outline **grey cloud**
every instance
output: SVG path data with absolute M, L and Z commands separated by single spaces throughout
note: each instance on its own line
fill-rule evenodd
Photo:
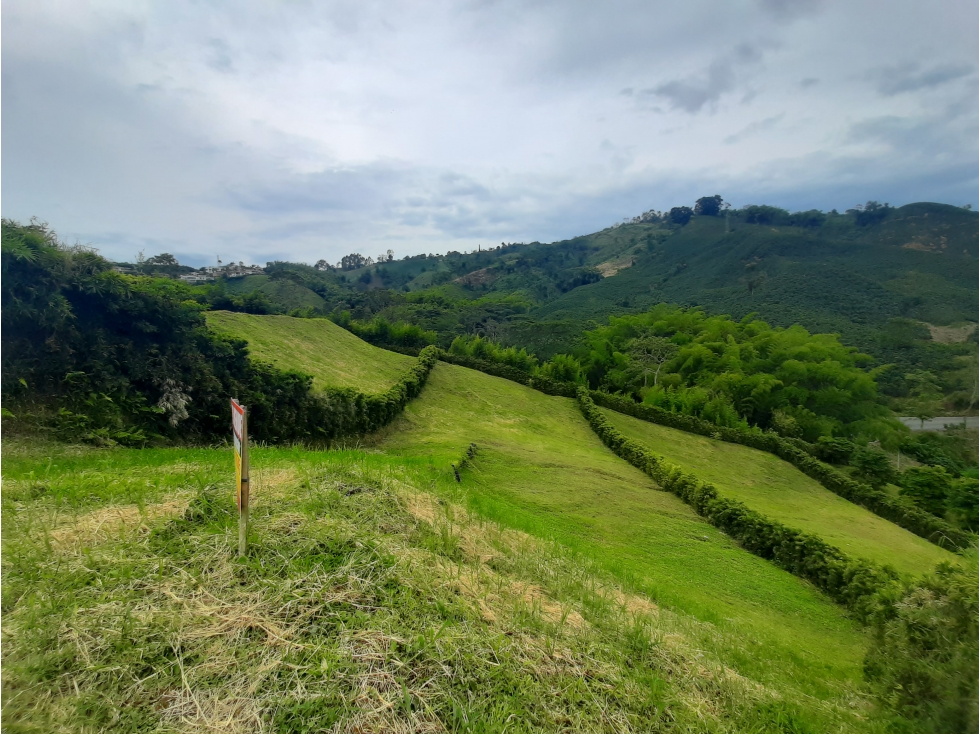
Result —
M 737 81 L 736 67 L 745 67 L 761 63 L 763 56 L 762 50 L 756 45 L 743 43 L 738 45 L 728 55 L 715 59 L 702 73 L 669 81 L 649 89 L 645 89 L 640 92 L 640 100 L 648 100 L 657 97 L 664 99 L 672 109 L 678 109 L 693 114 L 700 112 L 705 106 L 713 111 L 722 96 L 735 90 Z M 742 97 L 742 103 L 747 103 L 756 96 L 757 92 L 749 89 Z
M 668 82 L 651 89 L 643 90 L 642 96 L 655 96 L 665 98 L 672 109 L 681 109 L 692 114 L 699 112 L 706 106 L 715 106 L 721 96 L 735 88 L 735 75 L 730 63 L 718 60 L 712 63 L 704 74 Z
M 207 43 L 207 58 L 206 62 L 209 67 L 217 71 L 224 72 L 233 72 L 234 70 L 230 50 L 227 44 L 223 40 L 216 38 L 212 38 Z
M 778 21 L 787 22 L 801 17 L 813 15 L 819 12 L 823 5 L 823 0 L 759 0 L 759 4 L 762 10 Z
M 902 93 L 938 87 L 955 80 L 970 75 L 975 68 L 970 64 L 954 63 L 935 66 L 929 69 L 922 70 L 921 65 L 915 62 L 875 70 L 871 74 L 871 78 L 876 82 L 878 91 L 885 96 L 893 96 Z
M 817 85 L 820 83 L 820 79 L 813 77 L 808 77 L 803 79 L 799 82 L 799 86 L 804 89 L 807 89 Z
M 746 138 L 773 128 L 785 117 L 784 113 L 778 115 L 766 118 L 762 120 L 751 123 L 737 133 L 728 136 L 723 140 L 727 144 L 734 144 Z

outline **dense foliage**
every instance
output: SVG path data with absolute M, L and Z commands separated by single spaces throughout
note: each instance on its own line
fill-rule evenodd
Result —
M 388 421 L 421 386 L 435 358 L 430 355 L 419 361 L 422 372 L 411 371 L 393 389 L 374 397 L 343 390 L 324 394 L 313 392 L 311 377 L 294 371 L 284 371 L 249 359 L 246 342 L 217 335 L 207 329 L 194 290 L 174 280 L 118 274 L 107 261 L 88 249 L 64 247 L 47 227 L 33 222 L 25 226 L 4 220 L 2 234 L 2 318 L 3 338 L 2 389 L 7 413 L 53 430 L 66 439 L 106 443 L 142 444 L 149 440 L 209 440 L 226 438 L 230 417 L 228 401 L 232 396 L 250 407 L 253 438 L 273 442 L 327 439 L 372 429 Z
M 865 669 L 882 705 L 894 715 L 894 729 L 942 734 L 956 732 L 968 733 L 979 731 L 979 563 L 973 555 L 961 567 L 942 566 L 931 576 L 908 588 L 890 604 L 882 605 L 875 619 L 873 642 L 866 658 Z
M 580 358 L 592 388 L 635 395 L 650 405 L 703 418 L 715 424 L 731 427 L 748 424 L 777 430 L 784 435 L 814 441 L 821 436 L 864 434 L 872 435 L 895 429 L 888 419 L 888 411 L 878 404 L 874 371 L 864 369 L 871 359 L 841 344 L 836 334 L 811 334 L 800 326 L 781 330 L 750 316 L 738 321 L 726 316 L 707 316 L 701 309 L 684 309 L 661 304 L 642 314 L 610 318 L 609 325 L 586 333 L 587 349 Z M 653 356 L 658 373 L 655 385 L 648 384 L 649 352 L 642 349 L 651 336 L 674 346 Z

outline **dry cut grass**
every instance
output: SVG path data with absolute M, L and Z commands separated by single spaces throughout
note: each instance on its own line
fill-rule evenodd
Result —
M 115 506 L 89 510 L 51 531 L 17 520 L 4 536 L 3 684 L 5 729 L 26 731 L 349 732 L 544 731 L 762 731 L 778 722 L 860 730 L 848 702 L 810 704 L 738 671 L 737 663 L 719 658 L 708 641 L 723 634 L 711 625 L 662 608 L 560 546 L 489 522 L 420 489 L 419 473 L 384 455 L 349 452 L 299 455 L 255 452 L 265 471 L 257 488 L 252 543 L 248 558 L 236 559 L 236 518 L 226 482 L 185 487 L 139 511 Z M 5 519 L 22 518 L 39 499 L 23 493 L 4 503 Z M 65 553 L 49 541 L 55 531 L 77 552 Z M 115 522 L 119 532 L 102 532 Z

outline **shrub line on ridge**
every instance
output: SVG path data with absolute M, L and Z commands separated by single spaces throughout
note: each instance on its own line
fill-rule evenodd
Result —
M 665 490 L 675 494 L 709 522 L 731 536 L 745 549 L 812 583 L 835 601 L 847 607 L 863 622 L 867 622 L 875 612 L 882 592 L 901 590 L 899 576 L 893 569 L 850 557 L 843 552 L 814 535 L 793 529 L 767 518 L 738 501 L 719 497 L 716 488 L 648 451 L 644 446 L 627 438 L 616 429 L 601 412 L 586 388 L 578 388 L 576 397 L 579 407 L 594 432 L 612 451 L 649 476 Z
M 833 493 L 941 547 L 954 551 L 961 551 L 973 544 L 974 536 L 919 508 L 891 497 L 885 491 L 857 481 L 816 459 L 804 448 L 795 442 L 777 435 L 715 425 L 697 417 L 674 413 L 608 393 L 592 390 L 588 394 L 600 406 L 645 421 L 770 453 L 789 463 Z M 572 383 L 558 381 L 542 376 L 534 376 L 510 366 L 441 351 L 439 355 L 440 360 L 520 383 L 549 395 L 576 398 L 579 387 Z

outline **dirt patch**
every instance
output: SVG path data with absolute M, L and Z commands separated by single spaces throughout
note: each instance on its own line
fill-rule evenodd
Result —
M 620 271 L 630 267 L 634 264 L 634 259 L 629 257 L 606 261 L 595 266 L 603 278 L 611 277 Z
M 911 250 L 936 254 L 942 254 L 947 248 L 947 238 L 942 236 L 939 242 L 924 242 L 920 240 L 914 240 L 902 246 L 902 249 L 906 249 Z
M 496 279 L 497 275 L 494 269 L 488 268 L 484 268 L 469 273 L 453 280 L 452 282 L 471 287 L 490 283 Z
M 937 343 L 947 344 L 960 343 L 964 342 L 976 331 L 977 325 L 973 323 L 960 326 L 937 326 L 930 324 L 926 324 L 931 335 L 932 340 Z
M 147 523 L 161 517 L 173 517 L 182 513 L 188 505 L 191 497 L 191 493 L 183 493 L 166 502 L 147 505 L 142 510 L 136 505 L 106 507 L 80 516 L 73 522 L 55 529 L 50 533 L 50 537 L 55 546 L 62 550 L 77 549 L 100 543 L 129 531 L 149 529 Z

